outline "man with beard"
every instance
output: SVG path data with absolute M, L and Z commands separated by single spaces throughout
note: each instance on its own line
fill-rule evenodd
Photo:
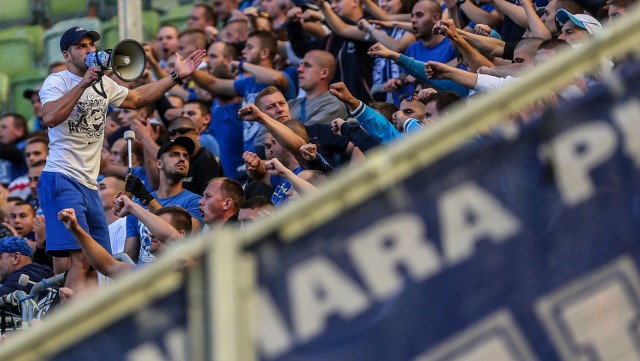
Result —
M 80 226 L 87 231 L 106 249 L 111 249 L 105 216 L 97 190 L 97 179 L 99 172 L 101 151 L 104 139 L 104 126 L 108 106 L 132 109 L 138 109 L 155 101 L 184 78 L 190 76 L 205 56 L 204 50 L 197 50 L 184 59 L 177 55 L 175 67 L 170 75 L 132 90 L 119 85 L 108 77 L 103 76 L 101 66 L 87 67 L 86 57 L 96 49 L 95 43 L 101 36 L 78 25 L 67 30 L 61 37 L 60 48 L 67 65 L 67 70 L 47 76 L 39 95 L 43 105 L 43 122 L 49 128 L 50 152 L 38 186 L 41 204 L 46 219 L 54 220 L 61 209 L 75 208 Z M 46 226 L 47 252 L 54 257 L 70 256 L 70 262 L 65 285 L 77 293 L 82 291 L 88 283 L 98 279 L 89 276 L 90 266 L 77 243 L 62 222 L 51 222 Z M 104 93 L 99 94 L 97 87 Z M 90 114 L 92 123 L 88 122 Z
M 149 193 L 141 181 L 130 174 L 127 178 L 126 190 L 131 192 L 139 201 L 151 211 L 154 212 L 163 207 L 172 205 L 181 207 L 187 210 L 192 217 L 193 229 L 200 229 L 203 223 L 199 207 L 200 196 L 183 189 L 182 180 L 188 173 L 190 162 L 190 155 L 194 153 L 195 144 L 189 137 L 179 137 L 174 140 L 163 144 L 158 151 L 156 158 L 156 164 L 159 171 L 159 187 L 155 192 Z M 156 257 L 150 252 L 151 240 L 149 230 L 139 219 L 132 215 L 127 215 L 127 237 L 125 241 L 125 251 L 136 263 L 151 263 Z

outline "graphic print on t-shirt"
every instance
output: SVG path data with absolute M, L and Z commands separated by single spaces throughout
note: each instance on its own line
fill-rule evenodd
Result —
M 107 110 L 104 98 L 94 95 L 90 95 L 85 99 L 80 99 L 77 105 L 77 113 L 75 118 L 69 120 L 69 133 L 82 133 L 91 138 L 100 138 L 103 136 L 106 118 L 106 110 Z

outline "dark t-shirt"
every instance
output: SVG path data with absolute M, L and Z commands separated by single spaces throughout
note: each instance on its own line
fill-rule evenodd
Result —
M 2 281 L 0 288 L 0 297 L 11 293 L 15 291 L 21 290 L 28 294 L 33 286 L 30 283 L 25 286 L 20 286 L 19 281 L 20 277 L 24 274 L 28 275 L 31 282 L 38 282 L 42 280 L 53 276 L 53 272 L 50 267 L 36 263 L 31 263 L 20 268 L 14 271 Z M 14 309 L 10 309 L 10 312 L 18 314 L 20 313 L 19 307 Z M 40 297 L 44 296 L 42 293 Z
M 222 168 L 214 155 L 202 146 L 197 154 L 190 159 L 189 170 L 186 177 L 183 180 L 183 188 L 198 195 L 202 196 L 209 180 L 213 178 L 223 176 Z

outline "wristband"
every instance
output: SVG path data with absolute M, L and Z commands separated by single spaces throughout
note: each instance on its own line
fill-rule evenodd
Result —
M 238 69 L 239 73 L 244 73 L 244 70 L 243 65 L 245 61 L 246 60 L 240 59 L 238 65 Z
M 463 4 L 466 0 L 457 0 L 456 3 L 456 4 L 458 7 Z
M 372 34 L 375 29 L 376 31 L 376 25 L 374 24 L 370 24 L 369 30 L 369 34 Z
M 180 85 L 182 85 L 184 84 L 183 81 L 174 70 L 174 71 L 171 72 L 170 75 L 172 77 L 173 81 Z

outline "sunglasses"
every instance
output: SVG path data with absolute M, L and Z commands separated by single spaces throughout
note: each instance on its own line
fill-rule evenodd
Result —
M 174 136 L 177 134 L 183 135 L 196 130 L 194 129 L 196 128 L 183 127 L 178 128 L 169 130 L 168 131 L 169 136 Z
M 413 92 L 406 94 L 400 96 L 399 101 L 401 102 L 407 100 L 405 101 L 410 101 L 419 94 L 419 91 L 413 91 Z

